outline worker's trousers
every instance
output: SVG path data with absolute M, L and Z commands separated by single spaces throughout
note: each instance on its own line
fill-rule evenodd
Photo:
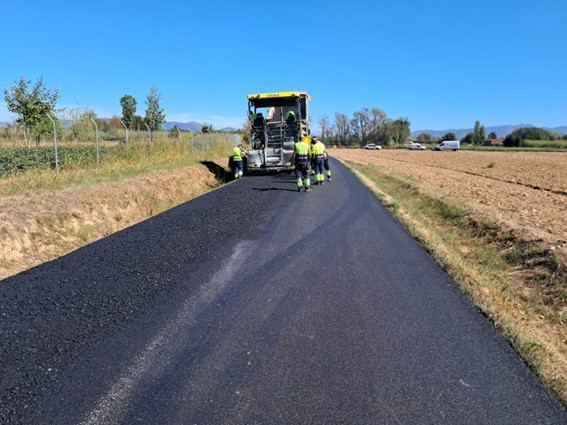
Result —
M 305 186 L 307 189 L 310 185 L 310 181 L 308 168 L 309 164 L 309 160 L 305 159 L 305 160 L 296 161 L 295 166 L 295 172 L 297 180 L 297 184 L 299 188 Z
M 326 171 L 327 178 L 330 179 L 331 177 L 331 172 L 329 164 L 329 160 L 327 156 L 324 160 L 324 168 Z
M 234 178 L 236 179 L 240 178 L 243 174 L 243 161 L 234 161 Z
M 323 181 L 324 180 L 324 176 L 323 172 L 324 168 L 324 160 L 323 156 L 319 156 L 321 157 L 315 157 L 314 160 L 314 171 L 315 169 L 316 182 L 319 183 Z

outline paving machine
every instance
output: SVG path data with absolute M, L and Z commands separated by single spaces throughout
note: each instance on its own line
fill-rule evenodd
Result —
M 296 92 L 288 92 L 257 94 L 248 95 L 248 110 L 251 130 L 251 147 L 248 151 L 247 167 L 249 171 L 262 169 L 269 170 L 278 170 L 292 168 L 291 160 L 295 142 L 309 133 L 308 103 L 310 99 L 308 93 L 295 91 Z

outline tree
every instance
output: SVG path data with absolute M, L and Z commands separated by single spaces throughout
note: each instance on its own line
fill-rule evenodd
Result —
M 144 119 L 147 124 L 152 131 L 160 130 L 162 126 L 165 122 L 165 116 L 164 109 L 160 107 L 160 101 L 161 95 L 158 91 L 156 86 L 154 84 L 150 90 L 145 102 L 147 106 L 145 119 Z
M 474 133 L 468 133 L 465 137 L 461 139 L 461 143 L 464 144 L 471 144 L 473 143 Z
M 48 113 L 53 116 L 56 111 L 56 104 L 59 97 L 59 90 L 50 91 L 46 88 L 41 77 L 35 82 L 31 90 L 27 89 L 31 85 L 31 81 L 22 76 L 19 80 L 13 84 L 10 90 L 4 89 L 4 97 L 8 110 L 17 115 L 16 122 L 24 127 L 24 136 L 29 147 L 28 132 L 33 132 L 37 137 L 37 143 L 39 143 L 39 138 L 46 128 L 44 120 L 49 120 L 46 116 Z
M 473 143 L 476 145 L 482 145 L 486 139 L 486 134 L 485 127 L 479 123 L 481 122 L 477 120 L 474 127 L 473 134 Z
M 102 126 L 102 121 L 98 119 L 96 113 L 90 109 L 86 109 L 82 110 L 77 108 L 72 110 L 71 110 L 68 116 L 70 118 L 71 124 L 69 128 L 69 136 L 78 142 L 81 141 L 87 141 L 93 130 L 93 125 L 91 119 L 95 121 L 97 125 Z
M 554 140 L 557 136 L 553 133 L 544 129 L 539 128 L 535 127 L 526 127 L 524 128 L 520 128 L 515 130 L 504 139 L 503 145 L 509 147 L 516 147 L 520 146 L 524 140 Z
M 456 134 L 453 132 L 448 132 L 443 136 L 441 140 L 444 141 L 453 141 L 458 140 Z
M 351 124 L 353 129 L 359 137 L 363 146 L 366 143 L 367 135 L 371 129 L 371 119 L 370 112 L 368 108 L 363 108 L 359 111 L 355 111 Z
M 424 133 L 420 133 L 417 138 L 417 141 L 420 143 L 430 143 L 432 139 L 432 137 L 430 134 Z
M 350 125 L 349 120 L 347 115 L 340 113 L 335 113 L 335 120 L 336 134 L 339 144 L 346 144 L 348 140 L 348 137 L 350 133 Z
M 133 96 L 129 95 L 125 95 L 120 98 L 120 104 L 122 108 L 122 119 L 128 128 L 132 128 L 135 123 L 135 117 L 137 102 Z
M 393 141 L 397 144 L 404 144 L 409 137 L 411 133 L 410 122 L 408 118 L 399 118 L 396 120 L 392 121 L 391 126 L 391 134 Z
M 329 118 L 327 114 L 324 114 L 319 120 L 318 122 L 320 126 L 321 130 L 321 139 L 324 140 L 328 139 L 330 134 L 330 125 Z
M 371 108 L 370 138 L 373 142 L 385 144 L 388 142 L 388 127 L 390 123 L 390 120 L 387 115 L 384 111 L 378 108 Z
M 133 119 L 132 126 L 131 128 L 137 131 L 144 130 L 146 130 L 146 128 L 144 124 L 145 120 L 139 115 L 135 115 Z
M 497 134 L 493 131 L 494 132 L 490 132 L 488 136 L 488 139 L 494 139 L 498 138 Z
M 201 129 L 202 134 L 203 133 L 211 133 L 214 131 L 213 126 L 212 124 L 204 123 Z

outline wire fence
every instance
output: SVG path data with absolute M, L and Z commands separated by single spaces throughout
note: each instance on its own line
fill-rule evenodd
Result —
M 181 131 L 160 131 L 150 132 L 136 131 L 120 134 L 105 132 L 84 135 L 73 139 L 67 130 L 55 132 L 55 138 L 46 138 L 39 141 L 26 139 L 21 133 L 9 134 L 9 137 L 0 137 L 0 178 L 34 169 L 51 169 L 55 170 L 102 165 L 109 162 L 134 163 L 142 161 L 146 164 L 182 164 L 230 154 L 231 147 L 240 143 L 240 135 L 227 133 L 197 133 Z

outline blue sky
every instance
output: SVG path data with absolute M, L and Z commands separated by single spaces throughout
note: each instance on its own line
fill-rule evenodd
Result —
M 567 125 L 567 34 L 565 30 L 566 0 L 512 1 L 507 0 L 443 1 L 284 1 L 280 2 L 188 1 L 147 1 L 49 2 L 8 0 L 2 5 L 0 87 L 8 87 L 22 75 L 34 80 L 42 75 L 48 87 L 60 89 L 62 107 L 90 107 L 103 117 L 120 113 L 119 97 L 129 93 L 138 99 L 138 113 L 144 115 L 144 98 L 153 84 L 158 85 L 168 120 L 212 122 L 216 126 L 240 126 L 244 119 L 247 93 L 302 89 L 313 95 L 310 110 L 313 119 L 339 112 L 350 114 L 361 107 L 381 107 L 393 118 L 408 116 L 413 130 L 472 127 L 477 118 L 486 125 L 529 123 L 544 126 Z M 0 122 L 11 118 L 1 97 Z

